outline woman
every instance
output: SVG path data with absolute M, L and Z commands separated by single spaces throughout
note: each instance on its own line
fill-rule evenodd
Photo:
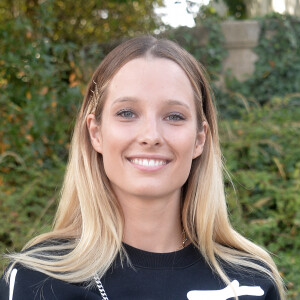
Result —
M 273 300 L 285 299 L 280 276 L 270 256 L 263 250 L 234 231 L 228 222 L 222 175 L 222 166 L 215 110 L 203 68 L 192 56 L 173 42 L 147 36 L 129 40 L 114 49 L 102 62 L 91 79 L 75 127 L 68 166 L 53 231 L 36 237 L 25 246 L 22 253 L 10 255 L 13 261 L 1 283 L 1 299 L 138 299 L 234 299 L 249 300 L 264 299 Z

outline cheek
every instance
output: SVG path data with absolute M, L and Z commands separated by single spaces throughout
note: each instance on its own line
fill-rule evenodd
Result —
M 177 134 L 173 134 L 169 144 L 171 148 L 175 151 L 177 160 L 175 165 L 176 171 L 174 174 L 174 180 L 176 179 L 177 185 L 183 186 L 189 176 L 191 169 L 193 158 L 195 146 L 196 135 L 193 130 L 185 130 L 183 131 L 178 131 Z
M 124 126 L 116 126 L 111 123 L 110 122 L 111 126 L 103 126 L 102 136 L 103 152 L 102 152 L 105 170 L 106 168 L 107 172 L 109 167 L 112 171 L 116 168 L 118 163 L 124 158 L 124 153 L 130 144 L 132 140 L 132 132 L 129 130 L 124 130 Z
M 108 121 L 103 125 L 102 130 L 103 144 L 105 148 L 110 148 L 114 146 L 118 147 L 124 144 L 131 138 L 132 132 L 131 130 L 127 128 L 129 126 L 127 126 L 116 124 L 115 125 L 113 121 Z M 109 149 L 112 150 L 114 149 Z
M 169 141 L 172 145 L 172 148 L 176 149 L 178 153 L 184 155 L 187 160 L 192 159 L 189 157 L 192 157 L 195 145 L 196 139 L 196 130 L 193 128 L 189 130 L 181 130 L 181 128 L 177 130 L 173 130 L 168 134 L 169 140 Z

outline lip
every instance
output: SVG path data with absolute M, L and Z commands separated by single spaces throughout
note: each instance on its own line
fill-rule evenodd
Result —
M 156 155 L 133 155 L 129 157 L 126 158 L 129 163 L 134 167 L 140 170 L 145 171 L 155 171 L 160 170 L 164 168 L 170 163 L 171 159 L 168 157 L 160 155 Z M 134 163 L 133 160 L 136 159 L 140 159 L 155 160 L 159 160 L 167 162 L 164 164 L 151 166 L 147 166 Z
M 160 160 L 164 160 L 168 162 L 172 161 L 171 160 L 168 156 L 157 154 L 135 154 L 137 155 L 132 155 L 125 157 L 130 160 L 131 159 L 137 158 L 140 159 L 149 159 Z

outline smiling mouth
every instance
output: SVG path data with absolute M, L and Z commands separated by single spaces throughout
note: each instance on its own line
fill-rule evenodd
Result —
M 131 158 L 133 159 L 129 159 L 130 162 L 136 165 L 147 167 L 153 167 L 165 165 L 169 162 L 167 160 L 151 159 Z

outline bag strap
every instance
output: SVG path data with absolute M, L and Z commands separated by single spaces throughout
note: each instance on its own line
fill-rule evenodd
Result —
M 94 277 L 94 279 L 98 288 L 99 291 L 101 295 L 103 300 L 109 300 L 107 296 L 104 288 L 100 279 L 98 275 L 96 274 Z

